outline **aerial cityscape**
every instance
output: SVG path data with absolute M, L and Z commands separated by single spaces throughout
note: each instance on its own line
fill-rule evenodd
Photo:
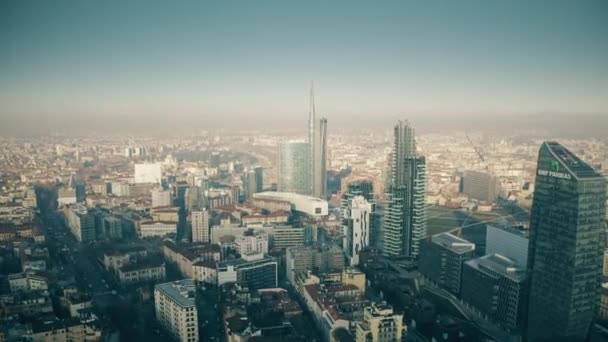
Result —
M 328 3 L 308 4 L 268 1 L 234 3 L 192 2 L 60 2 L 5 2 L 1 4 L 0 109 L 0 342 L 89 342 L 96 341 L 341 342 L 608 341 L 608 3 L 599 1 L 429 2 Z

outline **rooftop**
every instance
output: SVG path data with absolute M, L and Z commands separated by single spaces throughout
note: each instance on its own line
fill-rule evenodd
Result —
M 448 249 L 458 254 L 462 254 L 468 252 L 475 251 L 475 244 L 456 236 L 446 232 L 434 235 L 431 237 L 431 241 Z
M 494 253 L 496 254 L 491 254 L 478 258 L 467 261 L 466 264 L 480 271 L 490 274 L 494 273 L 511 279 L 516 282 L 522 282 L 525 278 L 525 270 L 521 268 L 512 260 L 504 256 Z
M 184 280 L 175 281 L 156 285 L 155 288 L 156 289 L 163 293 L 174 301 L 179 305 L 183 307 L 195 306 L 195 284 L 193 279 L 182 279 Z
M 602 175 L 596 171 L 590 166 L 579 158 L 558 142 L 552 141 L 548 141 L 543 144 L 549 149 L 549 150 L 561 163 L 569 172 L 573 176 L 577 178 L 593 178 L 602 177 Z

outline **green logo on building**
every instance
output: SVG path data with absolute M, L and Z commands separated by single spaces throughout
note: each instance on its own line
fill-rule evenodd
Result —
M 552 160 L 551 163 L 550 167 L 552 171 L 558 172 L 559 170 L 559 164 L 556 160 Z

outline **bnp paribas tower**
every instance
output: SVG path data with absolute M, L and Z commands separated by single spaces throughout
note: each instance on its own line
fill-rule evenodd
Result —
M 530 285 L 527 327 L 528 341 L 583 341 L 587 338 L 600 298 L 602 270 L 602 255 L 605 243 L 606 179 L 587 164 L 557 142 L 544 142 L 539 152 L 534 195 L 531 215 L 528 269 Z

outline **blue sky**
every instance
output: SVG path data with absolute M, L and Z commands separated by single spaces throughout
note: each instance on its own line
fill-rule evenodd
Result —
M 243 119 L 302 124 L 306 121 L 308 86 L 315 80 L 318 110 L 332 121 L 347 122 L 349 117 L 370 118 L 414 115 L 521 115 L 552 112 L 579 113 L 607 113 L 608 106 L 608 1 L 320 1 L 216 1 L 25 1 L 2 1 L 0 7 L 0 119 L 10 126 L 23 125 L 23 118 L 56 121 L 92 118 L 122 119 L 199 118 L 222 125 Z

